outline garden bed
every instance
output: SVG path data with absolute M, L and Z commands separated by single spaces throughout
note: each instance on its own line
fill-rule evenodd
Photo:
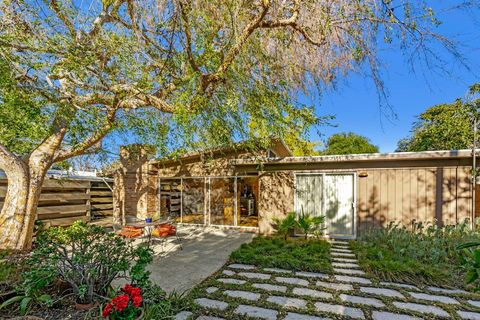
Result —
M 330 254 L 330 244 L 324 240 L 297 238 L 290 238 L 286 240 L 274 237 L 258 237 L 254 238 L 252 242 L 243 245 L 231 255 L 231 262 L 238 263 L 252 264 L 263 267 L 278 268 L 284 268 L 292 270 L 320 272 L 332 273 Z
M 448 287 L 465 285 L 465 269 L 462 262 L 462 252 L 456 248 L 459 244 L 480 239 L 479 233 L 470 231 L 466 224 L 461 224 L 457 226 L 449 226 L 442 228 L 429 224 L 414 223 L 409 227 L 401 227 L 392 224 L 385 229 L 372 230 L 357 241 L 351 241 L 351 248 L 356 254 L 361 268 L 371 276 L 381 281 L 403 282 L 418 285 L 432 285 Z

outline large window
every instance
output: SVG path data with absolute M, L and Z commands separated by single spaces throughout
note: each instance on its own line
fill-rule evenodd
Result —
M 182 223 L 205 224 L 205 189 L 206 187 L 204 178 L 183 178 L 182 181 Z
M 210 224 L 215 225 L 227 225 L 232 226 L 234 225 L 235 207 L 235 191 L 234 178 L 210 178 Z
M 250 177 L 215 177 L 203 178 L 199 177 L 191 178 L 160 178 L 160 205 L 161 215 L 163 219 L 170 218 L 177 222 L 197 224 L 202 224 L 249 227 L 258 227 L 258 198 L 259 194 L 258 177 L 254 176 Z
M 182 190 L 181 179 L 161 179 L 160 184 L 160 209 L 162 218 L 165 219 L 169 218 L 177 222 L 181 222 L 181 192 Z

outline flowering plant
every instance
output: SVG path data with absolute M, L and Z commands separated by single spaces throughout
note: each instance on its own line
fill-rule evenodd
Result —
M 128 284 L 121 289 L 122 293 L 111 300 L 111 302 L 106 304 L 103 310 L 102 315 L 103 317 L 111 319 L 126 320 L 132 320 L 137 318 L 141 311 L 142 301 L 141 289 Z

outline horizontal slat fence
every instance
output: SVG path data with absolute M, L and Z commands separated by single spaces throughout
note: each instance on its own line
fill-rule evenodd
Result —
M 66 226 L 70 225 L 77 220 L 88 221 L 107 217 L 112 215 L 113 207 L 113 202 L 112 192 L 104 181 L 98 181 L 59 179 L 46 179 L 43 185 L 37 212 L 37 219 L 42 221 L 47 226 Z M 0 209 L 2 209 L 7 189 L 7 180 L 4 178 L 0 178 Z M 111 188 L 113 183 L 108 182 Z

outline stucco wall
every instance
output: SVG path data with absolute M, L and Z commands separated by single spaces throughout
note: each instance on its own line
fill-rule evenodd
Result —
M 289 212 L 293 211 L 294 207 L 294 176 L 292 172 L 262 172 L 259 177 L 259 218 L 259 232 L 263 234 L 271 234 L 273 231 L 272 223 L 274 218 L 283 218 Z

